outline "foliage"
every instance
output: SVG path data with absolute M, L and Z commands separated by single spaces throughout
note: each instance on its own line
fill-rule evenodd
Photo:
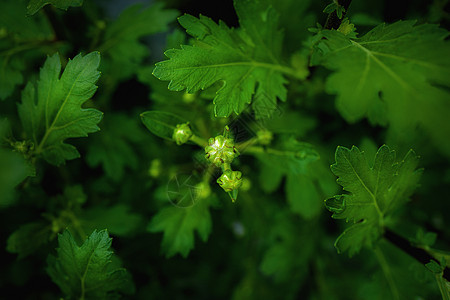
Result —
M 5 0 L 0 2 L 0 234 L 4 243 L 0 254 L 2 298 L 11 295 L 18 299 L 438 299 L 450 299 L 449 205 L 450 181 L 450 97 L 449 20 L 445 1 L 412 1 L 400 6 L 388 1 L 231 0 L 214 2 L 148 0 L 129 6 L 129 1 L 35 0 Z
M 111 299 L 114 292 L 124 288 L 130 282 L 125 269 L 112 267 L 111 262 L 112 251 L 109 250 L 112 239 L 108 237 L 106 230 L 98 232 L 94 231 L 81 246 L 78 246 L 69 231 L 64 231 L 58 238 L 59 247 L 57 250 L 57 257 L 49 256 L 47 272 L 52 279 L 61 289 L 68 298 L 91 299 Z
M 417 186 L 421 172 L 415 169 L 418 163 L 418 159 L 412 150 L 408 152 L 402 162 L 395 162 L 395 152 L 390 150 L 388 146 L 383 145 L 376 154 L 373 167 L 370 167 L 364 155 L 357 147 L 353 146 L 351 150 L 339 146 L 336 151 L 336 163 L 331 166 L 332 172 L 338 177 L 337 181 L 349 194 L 338 195 L 326 200 L 326 207 L 333 212 L 332 218 L 345 219 L 356 224 L 343 231 L 335 243 L 338 251 L 348 250 L 350 255 L 358 252 L 363 245 L 371 245 L 379 238 L 383 231 L 383 227 L 386 222 L 385 218 L 404 204 Z

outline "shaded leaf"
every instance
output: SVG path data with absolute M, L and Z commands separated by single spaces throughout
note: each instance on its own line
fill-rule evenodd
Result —
M 353 145 L 351 150 L 344 147 L 338 147 L 336 151 L 336 163 L 331 166 L 332 172 L 338 177 L 337 181 L 349 194 L 340 195 L 327 199 L 325 203 L 328 209 L 333 212 L 332 218 L 345 219 L 355 224 L 346 229 L 337 239 L 335 244 L 339 252 L 348 251 L 350 256 L 358 252 L 363 245 L 371 247 L 383 232 L 384 218 L 392 213 L 407 201 L 417 185 L 422 171 L 416 169 L 419 160 L 411 149 L 401 162 L 395 162 L 395 152 L 390 150 L 388 146 L 384 145 L 377 150 L 373 167 L 370 167 L 363 152 Z
M 51 278 L 60 288 L 66 297 L 80 299 L 111 299 L 111 297 L 117 296 L 117 292 L 125 292 L 130 290 L 130 277 L 125 269 L 115 266 L 111 261 L 113 253 L 110 249 L 112 240 L 108 235 L 107 230 L 99 231 L 94 231 L 84 242 L 81 246 L 78 246 L 68 229 L 58 236 L 57 257 L 49 256 L 47 272 Z
M 30 0 L 28 5 L 27 8 L 27 12 L 29 15 L 33 15 L 43 7 L 46 5 L 51 4 L 56 7 L 60 9 L 66 10 L 70 7 L 77 7 L 82 5 L 83 4 L 83 0 Z
M 206 242 L 211 231 L 212 227 L 212 222 L 208 204 L 205 199 L 201 199 L 201 200 L 188 207 L 182 207 L 174 206 L 166 207 L 159 211 L 157 215 L 155 215 L 146 229 L 151 232 L 163 232 L 164 234 L 161 246 L 162 250 L 168 258 L 176 254 L 179 253 L 185 258 L 194 247 L 194 232 L 197 231 L 202 241 Z

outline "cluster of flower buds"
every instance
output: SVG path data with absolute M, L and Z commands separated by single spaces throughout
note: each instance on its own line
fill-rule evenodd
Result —
M 209 139 L 208 144 L 205 148 L 205 156 L 208 161 L 214 164 L 222 169 L 223 173 L 217 180 L 217 183 L 222 187 L 225 192 L 228 192 L 234 203 L 237 196 L 238 190 L 241 187 L 243 180 L 241 171 L 235 171 L 231 170 L 230 164 L 240 154 L 236 147 L 233 139 L 228 137 L 228 126 L 225 129 L 224 135 L 220 135 Z
M 223 166 L 225 164 L 230 164 L 239 154 L 239 153 L 235 146 L 234 141 L 230 138 L 224 137 L 222 134 L 217 136 L 209 139 L 208 144 L 205 148 L 206 156 L 205 156 L 207 160 L 219 167 Z
M 225 192 L 231 192 L 240 188 L 242 184 L 242 173 L 239 171 L 233 171 L 230 169 L 223 172 L 223 174 L 217 179 L 217 183 L 223 188 Z

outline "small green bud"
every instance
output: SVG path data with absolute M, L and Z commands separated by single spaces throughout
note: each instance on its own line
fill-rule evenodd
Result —
M 172 137 L 175 142 L 179 145 L 185 144 L 191 137 L 193 134 L 191 129 L 189 125 L 189 123 L 184 123 L 182 124 L 178 124 L 174 130 L 174 132 Z
M 272 132 L 265 130 L 260 130 L 257 132 L 257 136 L 258 142 L 262 145 L 269 145 L 271 142 L 273 138 L 273 136 Z
M 242 173 L 239 171 L 226 170 L 217 180 L 217 183 L 223 188 L 225 192 L 230 192 L 239 189 L 240 186 L 241 188 L 242 182 Z
M 161 162 L 159 159 L 156 159 L 152 160 L 149 168 L 148 173 L 151 177 L 156 178 L 161 174 L 162 170 Z
M 196 96 L 197 95 L 193 94 L 185 92 L 182 97 L 183 102 L 187 103 L 191 103 L 195 100 Z
M 356 31 L 355 33 L 356 28 L 355 28 L 354 24 L 350 23 L 349 19 L 347 18 L 345 18 L 341 23 L 338 29 L 336 30 L 348 36 L 351 38 L 356 38 Z
M 205 147 L 206 156 L 205 156 L 207 160 L 219 167 L 225 163 L 231 163 L 235 157 L 239 156 L 239 153 L 235 146 L 234 141 L 221 135 L 214 138 L 210 138 L 208 142 L 208 146 Z

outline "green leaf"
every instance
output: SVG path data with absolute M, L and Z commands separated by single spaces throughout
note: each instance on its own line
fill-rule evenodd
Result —
M 184 45 L 179 49 L 169 49 L 165 53 L 169 60 L 158 63 L 153 73 L 158 79 L 170 81 L 169 89 L 176 91 L 186 90 L 189 94 L 205 89 L 218 82 L 222 82 L 222 86 L 214 98 L 215 110 L 215 116 L 226 117 L 233 113 L 239 114 L 253 101 L 253 108 L 258 118 L 271 115 L 276 109 L 276 99 L 286 100 L 285 80 L 282 73 L 291 73 L 290 69 L 280 65 L 280 57 L 282 37 L 281 32 L 277 29 L 278 17 L 277 13 L 270 7 L 261 6 L 259 1 L 242 0 L 234 3 L 241 27 L 237 29 L 232 29 L 222 22 L 216 23 L 204 16 L 197 18 L 190 15 L 185 15 L 179 18 L 179 22 L 195 40 L 194 45 Z
M 111 260 L 113 253 L 110 249 L 112 240 L 108 235 L 107 230 L 99 231 L 94 231 L 84 242 L 81 246 L 78 246 L 68 229 L 58 236 L 59 249 L 57 247 L 57 257 L 49 256 L 47 272 L 51 278 L 60 288 L 66 297 L 73 299 L 110 299 L 115 296 L 117 296 L 117 292 L 125 292 L 129 288 L 130 278 L 127 272 L 124 268 L 119 268 L 112 263 Z
M 82 5 L 83 4 L 83 0 L 30 0 L 28 5 L 27 8 L 27 14 L 32 15 L 33 15 L 43 7 L 48 4 L 51 4 L 56 7 L 60 9 L 66 10 L 70 7 L 77 7 Z
M 133 5 L 124 10 L 117 19 L 111 25 L 106 28 L 103 44 L 100 47 L 100 53 L 105 53 L 106 57 L 111 59 L 110 63 L 107 67 L 108 71 L 122 79 L 127 77 L 133 74 L 142 67 L 141 63 L 149 54 L 148 46 L 140 41 L 143 37 L 157 33 L 167 31 L 169 23 L 173 22 L 179 13 L 175 10 L 171 10 L 163 9 L 163 3 L 156 3 L 144 9 L 142 4 Z
M 265 275 L 272 276 L 278 282 L 287 282 L 293 280 L 301 281 L 308 273 L 306 267 L 315 253 L 315 240 L 318 236 L 311 233 L 311 227 L 306 223 L 302 224 L 305 226 L 297 226 L 293 220 L 294 216 L 286 210 L 282 211 L 273 212 L 274 215 L 271 221 L 270 231 L 265 234 L 264 240 L 268 242 L 268 248 L 265 252 L 260 265 L 260 269 Z
M 4 100 L 10 96 L 18 85 L 23 84 L 23 73 L 27 67 L 30 68 L 29 64 L 36 58 L 41 58 L 42 50 L 45 46 L 47 41 L 52 40 L 53 36 L 48 20 L 42 15 L 38 15 L 32 18 L 27 17 L 24 12 L 26 5 L 23 1 L 19 1 L 4 0 L 0 12 L 0 100 Z
M 411 149 L 401 162 L 395 162 L 395 152 L 390 150 L 388 146 L 382 145 L 375 156 L 374 166 L 370 167 L 363 152 L 354 145 L 351 150 L 344 147 L 338 147 L 335 155 L 336 163 L 331 166 L 332 172 L 338 177 L 337 182 L 349 193 L 327 199 L 325 203 L 328 210 L 333 212 L 332 218 L 345 219 L 355 224 L 346 229 L 337 239 L 335 245 L 339 252 L 348 251 L 350 256 L 358 252 L 363 245 L 371 247 L 383 231 L 384 219 L 406 202 L 416 187 L 422 171 L 416 169 L 419 160 Z
M 9 206 L 14 203 L 15 195 L 15 187 L 21 182 L 28 176 L 31 175 L 30 167 L 25 160 L 19 153 L 13 152 L 10 150 L 0 148 L 0 208 L 5 208 L 3 207 Z
M 146 229 L 150 232 L 164 232 L 161 248 L 168 258 L 176 254 L 179 253 L 185 258 L 194 247 L 194 231 L 197 231 L 202 241 L 206 242 L 210 233 L 211 233 L 212 225 L 211 216 L 209 210 L 209 205 L 206 199 L 201 199 L 200 201 L 194 202 L 192 206 L 186 207 L 173 206 L 164 208 L 155 215 Z
M 94 167 L 101 165 L 107 176 L 115 181 L 121 180 L 127 169 L 136 170 L 139 165 L 139 159 L 135 147 L 139 143 L 147 136 L 141 127 L 137 118 L 130 118 L 122 114 L 109 114 L 103 120 L 102 126 L 103 130 L 91 138 L 87 147 L 86 161 L 90 167 Z
M 324 8 L 323 12 L 325 13 L 329 13 L 327 14 L 331 13 L 336 10 L 338 5 L 335 3 L 333 2 L 329 4 Z
M 9 61 L 8 57 L 0 56 L 0 100 L 4 100 L 10 96 L 14 90 L 17 85 L 22 84 L 23 80 L 22 72 L 24 68 L 24 64 L 19 60 L 14 58 Z
M 91 108 L 81 108 L 82 105 L 92 97 L 97 88 L 95 84 L 101 74 L 97 71 L 100 61 L 100 54 L 96 51 L 84 56 L 80 54 L 68 62 L 64 72 L 60 76 L 61 68 L 60 58 L 58 54 L 48 57 L 40 72 L 40 78 L 36 87 L 29 82 L 23 92 L 22 103 L 18 105 L 19 115 L 23 126 L 29 138 L 36 144 L 36 155 L 41 155 L 48 162 L 55 165 L 63 164 L 67 160 L 78 158 L 80 155 L 74 146 L 64 143 L 66 138 L 84 137 L 99 130 L 97 125 L 102 117 L 102 112 Z
M 130 212 L 130 207 L 123 204 L 119 204 L 109 207 L 94 207 L 83 211 L 79 218 L 80 222 L 87 232 L 91 232 L 96 228 L 100 228 L 107 229 L 111 234 L 119 236 L 130 236 L 138 232 L 143 221 L 142 217 L 138 214 Z
M 11 253 L 18 253 L 18 259 L 22 259 L 35 252 L 43 245 L 49 241 L 52 233 L 51 226 L 47 225 L 49 224 L 35 222 L 37 223 L 28 223 L 21 226 L 8 237 L 7 243 L 6 250 Z
M 306 175 L 300 174 L 288 174 L 285 187 L 286 191 L 287 200 L 290 206 L 292 212 L 297 213 L 306 219 L 311 219 L 317 216 L 320 212 L 322 208 L 322 200 L 320 196 L 313 180 Z
M 14 203 L 15 197 L 15 187 L 28 176 L 32 175 L 32 170 L 22 155 L 9 149 L 3 148 L 2 145 L 7 133 L 11 129 L 7 120 L 0 118 L 0 209 L 9 206 Z
M 147 128 L 151 132 L 159 137 L 169 140 L 173 141 L 172 136 L 177 124 L 187 123 L 187 121 L 180 117 L 174 114 L 163 111 L 147 111 L 141 114 L 141 119 L 143 123 Z
M 283 138 L 274 148 L 267 148 L 262 151 L 254 152 L 255 155 L 264 163 L 279 169 L 288 173 L 297 174 L 301 174 L 306 172 L 306 169 L 309 163 L 313 162 L 319 159 L 319 155 L 311 145 L 307 143 L 297 141 L 294 137 L 287 138 Z M 245 150 L 250 153 L 254 150 L 250 148 Z
M 258 175 L 259 183 L 260 187 L 263 191 L 267 193 L 271 193 L 275 191 L 280 185 L 282 181 L 284 174 L 284 172 L 278 168 L 275 167 L 268 164 L 261 163 L 259 167 L 260 167 Z
M 355 122 L 366 116 L 374 124 L 388 125 L 394 134 L 404 140 L 418 134 L 415 131 L 417 127 L 425 131 L 431 138 L 437 148 L 450 155 L 450 124 L 447 119 L 450 109 L 449 95 L 450 79 L 450 61 L 447 56 L 450 51 L 450 43 L 447 39 L 448 31 L 429 24 L 414 26 L 415 21 L 399 21 L 390 25 L 381 24 L 359 39 L 353 40 L 337 31 L 321 31 L 325 38 L 318 44 L 316 53 L 322 53 L 322 60 L 318 62 L 334 72 L 327 78 L 326 89 L 329 93 L 337 95 L 336 107 L 348 122 Z M 318 63 L 314 58 L 313 63 Z

